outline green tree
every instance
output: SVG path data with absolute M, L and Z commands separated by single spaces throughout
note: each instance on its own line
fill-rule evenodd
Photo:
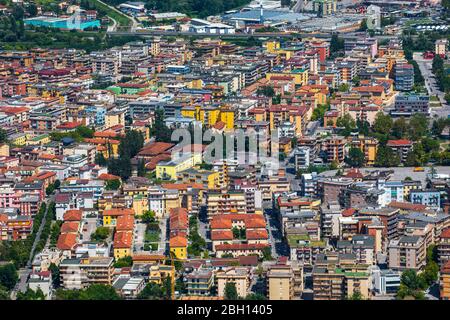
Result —
M 264 294 L 256 293 L 252 293 L 248 294 L 245 298 L 245 300 L 267 300 L 266 296 L 262 295 Z
M 271 86 L 262 86 L 258 88 L 256 93 L 258 94 L 256 95 L 260 95 L 272 98 L 273 97 L 275 96 L 275 92 L 273 87 Z
M 57 289 L 58 288 L 60 287 L 60 272 L 59 268 L 56 264 L 52 263 L 51 263 L 49 267 L 49 271 L 51 272 L 52 278 L 52 282 L 53 288 Z
M 2 266 L 0 266 L 0 285 L 4 287 L 8 290 L 12 290 L 15 286 L 18 280 L 18 277 L 17 270 L 14 264 L 10 263 Z
M 0 128 L 0 143 L 3 143 L 7 141 L 7 133 L 4 129 Z
M 271 250 L 270 247 L 266 247 L 262 250 L 263 256 L 263 260 L 268 261 L 273 260 L 273 258 L 271 254 Z
M 318 120 L 323 121 L 324 116 L 325 112 L 329 109 L 329 106 L 325 104 L 326 105 L 318 105 L 313 111 L 313 113 L 311 117 L 311 121 L 316 121 Z
M 109 180 L 106 182 L 106 186 L 105 189 L 108 190 L 118 190 L 120 188 L 121 184 L 120 180 L 118 179 L 112 179 L 114 180 Z
M 330 45 L 330 52 L 333 54 L 344 49 L 344 39 L 340 38 L 339 38 L 337 34 L 333 34 L 331 38 Z
M 350 88 L 350 85 L 347 83 L 341 83 L 343 84 L 339 85 L 338 90 L 340 92 L 348 92 Z
M 392 134 L 395 138 L 400 139 L 405 138 L 407 135 L 409 128 L 409 126 L 407 122 L 404 117 L 401 117 L 394 121 L 392 128 Z
M 80 300 L 120 300 L 120 298 L 113 287 L 109 285 L 97 284 L 92 284 L 86 289 L 82 291 L 80 296 Z
M 237 291 L 236 286 L 234 282 L 229 281 L 229 282 L 226 283 L 224 290 L 224 299 L 227 300 L 237 300 L 239 297 Z
M 106 227 L 98 227 L 95 231 L 91 236 L 91 241 L 97 241 L 99 242 L 103 241 L 108 238 L 108 237 L 110 233 L 110 229 Z
M 49 184 L 47 188 L 46 187 L 46 192 L 47 196 L 52 195 L 55 189 L 55 188 L 53 184 Z
M 164 110 L 162 109 L 157 109 L 155 113 L 155 120 L 151 128 L 150 133 L 150 134 L 155 137 L 156 142 L 171 142 L 171 137 L 172 131 L 165 125 L 164 118 Z
M 345 159 L 345 161 L 350 167 L 354 167 L 358 168 L 363 166 L 365 162 L 365 157 L 363 152 L 358 148 L 353 147 L 351 148 L 350 149 L 348 155 Z
M 375 166 L 380 167 L 395 167 L 399 165 L 400 164 L 400 160 L 399 156 L 392 148 L 385 146 L 380 146 L 377 151 L 375 162 Z
M 152 210 L 148 210 L 144 212 L 141 217 L 142 222 L 147 224 L 154 223 L 156 220 L 155 215 L 156 217 L 156 213 Z
M 10 295 L 8 291 L 5 287 L 1 286 L 0 287 L 0 301 L 5 300 L 10 300 Z
M 427 134 L 428 130 L 428 119 L 425 115 L 417 113 L 413 115 L 412 115 L 409 122 L 409 129 L 410 127 L 409 134 L 410 138 L 414 141 L 416 141 Z
M 363 19 L 361 22 L 359 29 L 359 31 L 366 31 L 368 28 L 367 23 L 367 19 Z
M 96 154 L 95 159 L 95 163 L 99 165 L 100 166 L 107 166 L 108 162 L 104 156 L 103 153 L 100 152 Z
M 145 161 L 141 159 L 138 161 L 137 168 L 137 175 L 140 177 L 144 177 L 146 173 L 145 162 Z
M 388 134 L 390 131 L 393 125 L 393 121 L 391 117 L 388 115 L 386 115 L 381 111 L 376 114 L 375 120 L 373 126 L 373 130 L 378 133 L 383 134 Z
M 138 295 L 137 298 L 143 300 L 161 300 L 164 298 L 165 294 L 163 288 L 158 284 L 153 282 L 149 282 L 144 288 Z
M 359 292 L 361 291 L 354 291 L 352 295 L 351 295 L 349 299 L 352 300 L 363 300 L 363 297 L 361 293 Z
M 121 258 L 116 261 L 114 265 L 115 268 L 119 268 L 130 267 L 133 265 L 133 260 L 131 256 L 128 256 Z
M 417 275 L 416 270 L 408 269 L 403 272 L 401 279 L 400 287 L 397 293 L 397 298 L 403 299 L 406 297 L 411 296 L 417 299 L 423 298 L 423 291 L 426 287 L 426 283 L 423 278 Z
M 45 300 L 45 296 L 42 290 L 39 288 L 35 291 L 31 289 L 28 287 L 26 291 L 24 293 L 20 292 L 17 293 L 17 300 Z
M 338 118 L 336 122 L 337 127 L 339 127 L 343 128 L 342 132 L 340 133 L 345 136 L 349 136 L 354 129 L 356 128 L 356 124 L 353 118 L 348 113 L 343 116 Z

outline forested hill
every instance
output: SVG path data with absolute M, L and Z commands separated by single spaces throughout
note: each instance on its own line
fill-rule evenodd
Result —
M 144 0 L 147 9 L 152 10 L 158 10 L 163 12 L 168 11 L 175 11 L 187 14 L 192 16 L 204 17 L 221 13 L 249 4 L 251 0 Z M 127 1 L 125 0 L 107 0 L 106 2 L 113 5 L 117 5 Z

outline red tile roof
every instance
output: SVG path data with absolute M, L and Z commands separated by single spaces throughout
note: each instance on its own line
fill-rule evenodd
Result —
M 57 248 L 61 250 L 72 250 L 77 243 L 77 234 L 73 233 L 64 233 L 60 235 L 57 242 Z
M 342 212 L 342 216 L 345 217 L 349 217 L 354 215 L 356 211 L 356 209 L 352 208 L 347 208 L 349 209 L 344 209 Z
M 117 218 L 116 226 L 116 230 L 119 231 L 133 230 L 134 228 L 134 215 L 122 215 Z
M 388 146 L 408 146 L 412 145 L 412 141 L 405 139 L 400 139 L 396 140 L 388 140 L 387 145 Z
M 81 221 L 82 217 L 82 211 L 80 210 L 74 209 L 72 210 L 68 210 L 64 213 L 63 220 L 66 221 Z
M 62 224 L 60 231 L 62 233 L 78 233 L 79 228 L 80 224 L 78 221 L 67 221 Z
M 106 173 L 102 173 L 98 178 L 100 180 L 108 181 L 109 180 L 120 180 L 122 179 L 118 176 L 111 174 Z
M 450 227 L 446 228 L 443 230 L 442 231 L 440 235 L 441 238 L 450 239 Z
M 179 235 L 172 237 L 169 241 L 169 245 L 171 248 L 174 247 L 186 247 L 187 245 L 187 241 L 186 237 L 185 237 Z
M 171 143 L 159 142 L 155 142 L 143 147 L 139 152 L 138 155 L 155 156 L 166 152 L 170 150 L 170 149 L 175 145 Z
M 267 244 L 221 244 L 216 246 L 216 250 L 224 251 L 227 250 L 261 250 L 270 246 Z
M 211 239 L 212 241 L 227 240 L 233 240 L 233 232 L 230 230 L 212 230 L 211 233 Z
M 134 215 L 134 211 L 132 209 L 124 208 L 113 208 L 115 209 L 111 209 L 105 210 L 103 212 L 103 216 L 113 216 L 130 215 Z
M 113 243 L 114 249 L 121 248 L 131 248 L 133 239 L 133 232 L 131 231 L 116 231 L 116 232 L 114 236 L 114 241 Z
M 264 240 L 268 239 L 268 233 L 266 229 L 260 229 L 256 230 L 246 230 L 246 239 L 249 240 Z
M 403 202 L 393 201 L 388 204 L 389 207 L 407 210 L 422 211 L 427 209 L 426 205 L 420 204 L 415 204 L 407 202 Z

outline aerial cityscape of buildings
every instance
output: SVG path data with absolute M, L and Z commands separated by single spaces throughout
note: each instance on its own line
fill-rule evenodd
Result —
M 240 300 L 450 300 L 450 55 L 448 51 L 450 4 L 446 1 L 270 0 L 237 2 L 232 8 L 220 1 L 205 0 L 206 5 L 184 10 L 174 1 L 105 1 L 95 0 L 38 2 L 23 0 L 0 3 L 0 265 L 0 300 Z

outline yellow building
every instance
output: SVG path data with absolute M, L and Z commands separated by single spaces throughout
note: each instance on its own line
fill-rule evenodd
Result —
M 41 135 L 39 135 L 27 140 L 26 143 L 26 145 L 40 145 L 49 143 L 51 140 L 49 135 L 45 134 Z
M 115 227 L 117 224 L 117 219 L 119 216 L 126 215 L 133 215 L 134 217 L 134 213 L 132 209 L 120 208 L 115 208 L 113 209 L 108 209 L 103 211 L 103 226 L 108 227 Z
M 177 176 L 179 172 L 189 169 L 202 162 L 202 153 L 191 153 L 187 155 L 177 159 L 166 162 L 160 162 L 156 167 L 156 178 L 160 179 L 171 180 L 177 180 Z
M 185 183 L 194 184 L 202 184 L 206 188 L 211 189 L 222 188 L 223 178 L 221 179 L 222 174 L 224 173 L 208 170 L 188 169 L 178 174 L 178 182 Z
M 110 111 L 106 113 L 105 120 L 105 127 L 108 128 L 115 127 L 113 126 L 120 125 L 125 125 L 125 111 Z
M 276 77 L 281 76 L 290 76 L 294 78 L 294 83 L 296 86 L 300 86 L 307 85 L 308 83 L 308 70 L 306 69 L 294 69 L 290 71 L 280 72 L 270 72 L 266 74 L 266 79 L 269 80 L 273 77 L 276 76 Z
M 8 144 L 4 143 L 2 144 L 0 144 L 0 156 L 4 156 L 8 157 L 10 154 L 10 149 Z
M 280 49 L 281 46 L 279 41 L 265 41 L 263 45 L 267 52 L 272 53 L 276 53 L 276 51 Z
M 27 139 L 27 135 L 24 133 L 17 133 L 10 136 L 9 135 L 9 140 L 13 145 L 22 146 L 26 144 Z
M 234 127 L 235 116 L 234 111 L 230 107 L 224 106 L 220 108 L 220 122 L 221 120 L 224 124 L 225 122 L 225 128 L 228 129 L 233 129 Z
M 360 149 L 363 153 L 365 157 L 366 166 L 367 165 L 373 165 L 375 162 L 376 155 L 378 146 L 378 140 L 374 138 L 369 137 L 365 137 L 361 135 L 356 138 L 351 139 L 351 145 L 352 147 Z
M 132 208 L 136 216 L 140 216 L 143 215 L 144 212 L 148 210 L 148 198 L 145 196 L 139 195 L 137 195 L 133 197 L 133 201 Z
M 187 259 L 187 241 L 186 237 L 179 235 L 172 237 L 169 242 L 170 252 L 173 253 L 176 258 L 182 260 Z
M 132 231 L 126 230 L 128 231 L 117 231 L 114 236 L 113 249 L 114 256 L 116 260 L 132 255 L 133 235 L 133 231 Z

